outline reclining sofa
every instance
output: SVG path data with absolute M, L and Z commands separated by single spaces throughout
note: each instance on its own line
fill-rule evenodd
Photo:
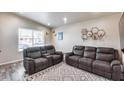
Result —
M 23 56 L 24 60 L 23 62 L 26 72 L 26 73 L 30 75 L 40 71 L 56 64 L 61 62 L 63 60 L 63 56 L 62 52 L 57 52 L 54 47 L 55 46 L 50 45 L 49 46 L 35 47 L 28 48 L 23 50 Z
M 77 68 L 79 68 L 87 71 L 92 72 L 96 74 L 100 75 L 113 80 L 120 80 L 121 68 L 121 64 L 119 60 L 118 59 L 118 54 L 117 50 L 116 50 L 112 48 L 102 47 L 98 47 L 82 46 L 76 45 L 75 47 L 74 45 L 72 52 L 68 53 L 66 53 L 65 58 L 66 63 Z

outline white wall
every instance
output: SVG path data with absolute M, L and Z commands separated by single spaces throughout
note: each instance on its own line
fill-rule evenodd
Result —
M 9 13 L 0 13 L 0 50 L 2 50 L 2 52 L 0 54 L 0 63 L 5 63 L 10 61 L 22 59 L 22 52 L 18 52 L 18 29 L 19 27 L 30 28 L 40 30 L 45 32 L 49 31 L 48 32 L 50 31 L 48 28 L 44 27 L 41 25 L 33 21 L 20 17 L 17 16 L 13 14 Z M 45 36 L 45 42 L 46 44 L 50 44 L 51 41 L 49 40 L 51 40 L 50 35 L 46 35 L 48 36 Z
M 62 32 L 64 33 L 63 40 L 58 40 L 57 37 L 53 36 L 53 40 L 52 41 L 54 45 L 55 45 L 57 50 L 63 50 L 61 51 L 66 52 L 71 51 L 73 46 L 76 45 L 94 46 L 101 47 L 112 47 L 116 49 L 119 49 L 120 51 L 120 44 L 119 27 L 119 22 L 121 14 L 115 14 L 117 15 L 105 16 L 107 17 L 98 18 L 96 19 L 83 22 L 72 24 L 60 27 L 59 27 L 55 29 L 56 33 L 58 32 Z M 106 33 L 105 37 L 101 40 L 87 40 L 83 42 L 83 40 L 81 38 L 81 29 L 84 28 L 91 29 L 93 27 L 97 27 L 101 29 L 104 29 Z

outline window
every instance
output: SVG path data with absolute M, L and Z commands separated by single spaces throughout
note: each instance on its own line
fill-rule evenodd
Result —
M 19 37 L 18 41 L 19 39 L 18 43 L 18 47 L 19 51 L 21 51 L 26 48 L 31 47 L 39 46 L 44 45 L 44 33 L 41 31 L 31 29 L 19 28 L 19 33 L 18 37 L 19 35 L 18 39 Z

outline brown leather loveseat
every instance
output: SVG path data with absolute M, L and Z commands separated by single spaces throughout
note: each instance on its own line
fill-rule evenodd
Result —
M 87 71 L 92 72 L 96 74 L 100 75 L 113 80 L 120 80 L 121 68 L 121 64 L 119 60 L 118 59 L 118 54 L 117 50 L 116 50 L 112 48 L 102 47 L 98 47 L 82 46 L 76 45 L 75 47 L 74 45 L 72 52 L 68 53 L 66 53 L 65 59 L 66 63 L 77 68 L 79 68 Z

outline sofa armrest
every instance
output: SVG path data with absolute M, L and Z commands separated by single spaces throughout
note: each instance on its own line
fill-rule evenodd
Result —
M 50 56 L 46 56 L 46 59 L 48 59 L 49 64 L 52 65 L 52 60 L 53 60 L 52 56 L 48 55 Z
M 118 60 L 113 60 L 110 65 L 111 65 L 111 67 L 115 66 L 116 65 L 121 65 L 120 61 Z
M 111 62 L 112 72 L 112 80 L 116 80 L 117 81 L 121 79 L 121 65 L 120 61 L 116 60 L 115 60 Z
M 119 81 L 121 78 L 121 65 L 114 65 L 112 69 L 112 80 L 114 80 Z
M 26 70 L 26 74 L 27 73 L 30 75 L 34 73 L 35 72 L 35 68 L 34 65 L 35 67 L 34 59 L 26 57 L 25 59 L 24 57 L 24 62 L 23 63 Z
M 57 51 L 54 53 L 61 56 L 61 60 L 60 58 L 61 62 L 63 59 L 63 53 L 61 51 Z
M 25 58 L 24 59 L 24 60 L 29 61 L 34 61 L 34 59 L 32 58 L 27 57 Z
M 70 56 L 74 55 L 73 52 L 69 52 L 64 54 L 66 55 L 64 56 Z
M 65 62 L 67 62 L 69 56 L 75 55 L 72 53 L 74 52 L 67 52 L 69 53 L 65 53 Z

